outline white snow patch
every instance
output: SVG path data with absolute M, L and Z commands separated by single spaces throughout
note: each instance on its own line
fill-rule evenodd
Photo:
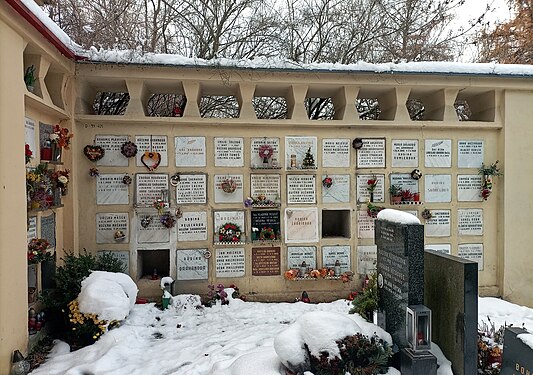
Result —
M 47 357 L 56 357 L 65 354 L 70 353 L 70 345 L 63 341 L 59 340 L 54 340 L 53 343 L 54 345 L 48 354 Z
M 437 358 L 437 363 L 438 367 L 437 371 L 437 375 L 453 375 L 451 364 L 451 362 L 447 359 L 438 345 L 433 342 L 431 344 L 431 348 L 430 352 Z
M 528 333 L 518 334 L 517 336 L 523 343 L 533 349 L 533 334 Z
M 393 209 L 383 209 L 378 213 L 377 218 L 379 220 L 383 220 L 401 224 L 421 224 L 420 220 L 415 216 L 409 213 Z
M 160 281 L 160 285 L 161 289 L 164 289 L 166 285 L 171 285 L 174 281 L 171 277 L 165 276 L 167 277 L 162 277 Z

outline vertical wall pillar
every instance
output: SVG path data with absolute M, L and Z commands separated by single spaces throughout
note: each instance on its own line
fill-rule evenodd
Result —
M 237 99 L 239 103 L 240 109 L 240 113 L 239 117 L 242 119 L 250 119 L 257 120 L 256 116 L 252 101 L 254 96 L 255 90 L 255 84 L 251 83 L 244 83 L 240 82 L 239 85 L 239 90 L 237 94 Z
M 127 116 L 146 116 L 145 106 L 146 102 L 144 84 L 144 80 L 126 80 L 126 83 L 130 97 L 130 98 L 125 114 Z
M 287 96 L 288 114 L 290 119 L 295 120 L 308 120 L 308 118 L 304 104 L 308 89 L 308 85 L 300 85 L 296 84 L 291 86 Z
M 199 106 L 199 102 L 201 93 L 200 86 L 199 82 L 183 81 L 183 87 L 187 101 L 183 117 L 200 117 Z

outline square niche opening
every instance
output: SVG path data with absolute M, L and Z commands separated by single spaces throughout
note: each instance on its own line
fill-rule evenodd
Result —
M 330 238 L 334 237 L 349 238 L 351 237 L 350 233 L 351 221 L 350 210 L 322 210 L 322 238 Z
M 156 270 L 159 277 L 169 276 L 170 272 L 170 250 L 165 249 L 163 250 L 138 250 L 137 255 L 137 265 L 138 279 L 145 278 L 145 277 L 150 278 L 154 274 L 154 270 Z

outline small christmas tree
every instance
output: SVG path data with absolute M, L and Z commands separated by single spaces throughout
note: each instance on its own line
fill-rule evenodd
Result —
M 315 163 L 314 158 L 311 152 L 311 148 L 309 147 L 303 160 L 303 168 L 313 168 L 315 167 Z

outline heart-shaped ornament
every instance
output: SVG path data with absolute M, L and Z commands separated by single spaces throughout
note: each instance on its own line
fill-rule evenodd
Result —
M 161 161 L 161 154 L 157 152 L 150 152 L 146 151 L 141 157 L 141 163 L 150 171 L 154 171 L 159 165 Z
M 105 150 L 100 146 L 94 145 L 86 145 L 83 150 L 84 154 L 89 160 L 94 162 L 99 160 L 103 158 L 105 154 Z

